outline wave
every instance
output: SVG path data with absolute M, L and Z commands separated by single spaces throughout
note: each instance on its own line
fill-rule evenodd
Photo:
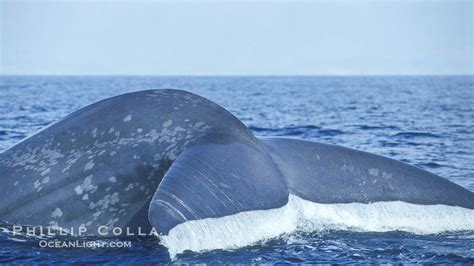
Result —
M 162 244 L 167 247 L 172 259 L 187 250 L 195 252 L 218 249 L 235 249 L 271 239 L 284 234 L 290 234 L 298 231 L 311 232 L 334 230 L 349 230 L 363 232 L 378 232 L 401 231 L 417 234 L 435 234 L 445 232 L 474 230 L 474 210 L 454 206 L 438 205 L 420 205 L 397 201 L 368 203 L 321 204 L 305 200 L 290 194 L 288 203 L 281 208 L 243 212 L 219 218 L 209 218 L 201 220 L 188 221 L 173 228 L 168 235 L 159 236 Z
M 424 132 L 402 132 L 392 135 L 392 137 L 396 137 L 409 139 L 416 138 L 443 138 L 440 136 L 435 134 Z
M 400 129 L 396 126 L 380 126 L 362 125 L 357 125 L 358 128 L 362 130 L 386 130 L 388 129 L 393 130 L 398 130 Z
M 253 132 L 258 133 L 256 134 L 263 133 L 270 134 L 273 136 L 298 136 L 302 135 L 309 136 L 318 136 L 322 137 L 327 136 L 335 136 L 345 134 L 346 132 L 340 130 L 327 128 L 322 128 L 317 126 L 311 125 L 306 125 L 304 126 L 291 126 L 280 128 L 269 128 L 253 126 L 249 126 L 249 129 Z

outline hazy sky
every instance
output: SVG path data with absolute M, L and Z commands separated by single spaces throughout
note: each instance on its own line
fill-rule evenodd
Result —
M 75 1 L 68 3 L 57 1 L 1 1 L 0 23 L 1 35 L 0 74 L 114 74 L 167 75 L 268 75 L 385 74 L 474 74 L 473 31 L 474 1 L 352 1 L 274 2 L 268 1 L 256 3 L 244 2 L 217 2 L 99 1 Z

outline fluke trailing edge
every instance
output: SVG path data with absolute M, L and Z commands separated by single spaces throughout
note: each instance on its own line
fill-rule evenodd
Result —
M 73 113 L 0 154 L 0 219 L 12 223 L 70 228 L 84 226 L 90 228 L 89 232 L 97 232 L 98 226 L 144 228 L 152 227 L 165 236 L 176 226 L 189 221 L 223 217 L 247 211 L 276 209 L 286 205 L 291 194 L 315 203 L 366 203 L 399 201 L 422 205 L 447 205 L 474 210 L 474 193 L 436 175 L 391 159 L 346 148 L 301 140 L 277 138 L 258 139 L 231 113 L 211 101 L 185 91 L 173 90 L 148 90 L 121 95 L 98 102 Z

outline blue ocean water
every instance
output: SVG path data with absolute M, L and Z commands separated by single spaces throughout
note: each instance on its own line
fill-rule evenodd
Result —
M 184 89 L 201 95 L 223 106 L 239 118 L 258 136 L 284 136 L 340 145 L 390 157 L 430 171 L 474 191 L 474 76 L 352 77 L 128 77 L 124 76 L 102 77 L 46 77 L 2 76 L 0 80 L 0 152 L 43 127 L 82 107 L 108 97 L 136 90 L 167 88 Z M 418 235 L 401 232 L 376 233 L 328 230 L 310 233 L 298 232 L 234 250 L 217 250 L 201 253 L 187 252 L 177 256 L 176 262 L 199 262 L 314 263 L 376 262 L 381 263 L 417 262 L 434 263 L 474 263 L 474 231 L 428 235 Z M 154 237 L 132 237 L 124 239 L 133 242 L 132 248 L 80 249 L 39 248 L 37 239 L 24 236 L 13 236 L 6 230 L 12 226 L 2 223 L 0 227 L 0 262 L 71 262 L 94 263 L 108 262 L 131 263 L 165 263 L 170 261 L 167 249 Z

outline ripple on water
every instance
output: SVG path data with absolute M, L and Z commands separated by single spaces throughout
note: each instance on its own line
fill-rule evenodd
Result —
M 303 138 L 360 149 L 418 165 L 470 189 L 474 190 L 474 157 L 473 148 L 474 108 L 470 107 L 474 101 L 474 80 L 472 76 L 459 77 L 198 77 L 12 77 L 0 76 L 0 152 L 24 137 L 78 109 L 101 99 L 128 92 L 147 89 L 168 88 L 186 89 L 208 98 L 231 110 L 248 125 L 256 135 Z M 190 263 L 211 262 L 234 263 L 346 263 L 350 262 L 375 263 L 474 263 L 474 232 L 420 235 L 398 232 L 376 233 L 329 230 L 321 232 L 295 232 L 246 247 L 230 250 L 216 250 L 202 253 L 186 252 L 177 256 L 177 262 Z M 74 263 L 170 263 L 168 251 L 156 238 L 130 238 L 134 246 L 130 249 L 46 249 L 38 247 L 38 239 L 10 234 L 0 229 L 0 263 L 18 262 L 37 263 L 69 262 Z

